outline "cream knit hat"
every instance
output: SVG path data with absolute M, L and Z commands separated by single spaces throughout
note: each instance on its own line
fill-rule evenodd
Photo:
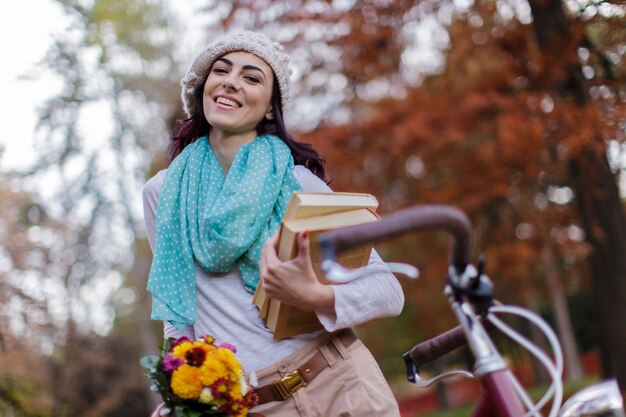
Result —
M 289 66 L 289 58 L 285 52 L 283 46 L 277 42 L 273 42 L 263 34 L 247 31 L 219 37 L 209 44 L 207 48 L 196 57 L 186 75 L 181 81 L 182 91 L 181 96 L 186 114 L 190 117 L 197 111 L 194 95 L 197 88 L 202 88 L 208 76 L 209 71 L 217 59 L 230 52 L 241 51 L 249 52 L 264 60 L 272 69 L 277 78 L 283 109 L 289 98 L 290 78 L 292 72 Z

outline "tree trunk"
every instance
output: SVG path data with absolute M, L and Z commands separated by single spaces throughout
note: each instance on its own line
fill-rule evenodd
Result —
M 134 250 L 134 262 L 131 274 L 138 299 L 136 305 L 136 324 L 141 348 L 144 354 L 159 354 L 158 350 L 158 346 L 162 344 L 162 339 L 158 340 L 155 336 L 153 330 L 153 324 L 150 318 L 151 307 L 149 294 L 146 290 L 146 281 L 149 274 L 151 260 L 146 256 L 147 251 L 139 248 L 137 243 Z M 145 392 L 149 407 L 154 410 L 161 402 L 160 397 L 150 390 L 150 383 L 145 384 L 146 391 Z M 142 241 L 145 246 L 147 241 Z
M 626 316 L 626 217 L 614 175 L 611 171 L 607 160 L 606 151 L 597 145 L 603 139 L 597 138 L 596 147 L 592 142 L 573 151 L 569 161 L 569 178 L 576 197 L 576 202 L 587 241 L 592 249 L 589 260 L 592 277 L 592 288 L 599 314 L 600 344 L 603 377 L 616 377 L 622 389 L 626 389 L 626 329 L 624 322 Z M 530 0 L 533 17 L 533 27 L 539 47 L 544 55 L 552 64 L 549 76 L 561 74 L 560 79 L 555 79 L 553 87 L 554 93 L 563 100 L 573 101 L 581 108 L 590 104 L 588 84 L 582 74 L 576 53 L 582 40 L 576 33 L 565 14 L 560 0 Z
M 541 385 L 547 385 L 550 383 L 550 379 L 545 368 L 543 366 L 538 360 L 530 360 L 534 377 L 534 384 Z M 549 349 L 545 337 L 538 327 L 528 323 L 530 340 L 538 347 L 543 350 Z M 526 298 L 526 306 L 537 313 L 540 309 L 540 305 L 536 293 L 530 292 Z
M 552 302 L 552 308 L 554 313 L 557 330 L 561 340 L 565 362 L 566 381 L 574 381 L 582 378 L 583 374 L 582 368 L 575 339 L 565 293 L 560 282 L 560 269 L 558 266 L 557 259 L 551 247 L 545 246 L 542 251 L 543 262 L 545 266 L 547 284 Z
M 577 202 L 588 242 L 593 246 L 589 259 L 592 275 L 592 288 L 599 315 L 600 347 L 603 377 L 616 377 L 622 389 L 626 389 L 626 328 L 624 322 L 626 315 L 626 220 L 615 179 L 611 172 L 605 155 L 586 149 L 581 157 L 570 161 L 570 171 L 577 197 Z

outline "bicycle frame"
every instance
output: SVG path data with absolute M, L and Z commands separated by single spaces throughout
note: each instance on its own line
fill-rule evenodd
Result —
M 487 277 L 471 265 L 467 265 L 463 270 L 453 267 L 449 268 L 448 279 L 444 292 L 452 309 L 458 320 L 467 342 L 475 358 L 474 375 L 480 381 L 483 394 L 473 412 L 472 417 L 523 417 L 526 412 L 517 394 L 507 367 L 499 352 L 491 340 L 477 312 L 484 313 L 493 303 L 493 287 Z M 409 380 L 415 381 L 418 377 L 416 368 L 408 367 Z M 409 351 L 405 356 L 405 363 L 413 362 Z
M 525 411 L 510 384 L 510 380 L 506 374 L 509 370 L 492 371 L 481 379 L 481 385 L 483 390 L 483 394 L 472 413 L 472 417 L 488 417 L 511 416 L 525 416 Z
M 478 378 L 482 387 L 482 395 L 472 413 L 472 417 L 523 417 L 526 413 L 512 383 L 508 369 L 503 359 L 491 341 L 484 327 L 474 312 L 470 303 L 456 300 L 449 285 L 445 291 L 449 296 L 450 303 L 465 333 L 468 344 L 474 355 L 475 359 L 474 375 Z

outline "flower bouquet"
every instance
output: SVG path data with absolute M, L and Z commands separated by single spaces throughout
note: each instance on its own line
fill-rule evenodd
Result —
M 184 336 L 177 339 L 171 338 L 166 341 L 161 356 L 146 356 L 141 359 L 141 365 L 149 370 L 147 377 L 155 381 L 153 389 L 160 392 L 171 416 L 178 417 L 231 416 L 246 416 L 249 409 L 257 404 L 258 398 L 250 386 L 246 383 L 242 366 L 235 356 L 236 351 L 235 347 L 227 343 L 216 346 L 213 338 L 209 336 L 200 341 L 193 341 Z

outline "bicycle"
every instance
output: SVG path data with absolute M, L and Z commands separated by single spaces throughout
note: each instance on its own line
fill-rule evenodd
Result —
M 540 410 L 552 400 L 549 417 L 558 415 L 563 417 L 584 416 L 624 417 L 623 400 L 616 382 L 612 380 L 593 385 L 575 394 L 561 407 L 563 392 L 562 386 L 563 358 L 558 340 L 551 328 L 535 313 L 519 307 L 498 305 L 493 298 L 493 283 L 484 273 L 482 261 L 476 267 L 470 263 L 471 235 L 471 223 L 463 212 L 450 206 L 440 205 L 426 205 L 414 207 L 383 217 L 379 222 L 333 230 L 320 235 L 319 243 L 322 254 L 322 267 L 328 279 L 336 283 L 347 282 L 367 272 L 367 267 L 350 271 L 334 261 L 337 253 L 367 243 L 375 243 L 414 231 L 429 229 L 440 229 L 449 232 L 453 238 L 450 253 L 450 264 L 444 293 L 460 324 L 458 327 L 417 345 L 403 355 L 407 371 L 407 379 L 419 387 L 427 387 L 447 377 L 460 375 L 479 379 L 483 393 L 472 413 L 472 417 L 514 417 L 541 416 Z M 486 323 L 501 331 L 525 348 L 541 362 L 552 380 L 551 386 L 538 402 L 534 403 L 509 369 L 486 329 Z M 474 359 L 473 374 L 466 371 L 452 371 L 424 381 L 418 371 L 423 365 L 456 349 L 466 343 L 470 346 Z M 531 321 L 546 335 L 554 355 L 554 360 L 499 318 L 497 314 L 513 314 Z M 412 266 L 393 264 L 392 271 L 415 276 L 416 269 Z

